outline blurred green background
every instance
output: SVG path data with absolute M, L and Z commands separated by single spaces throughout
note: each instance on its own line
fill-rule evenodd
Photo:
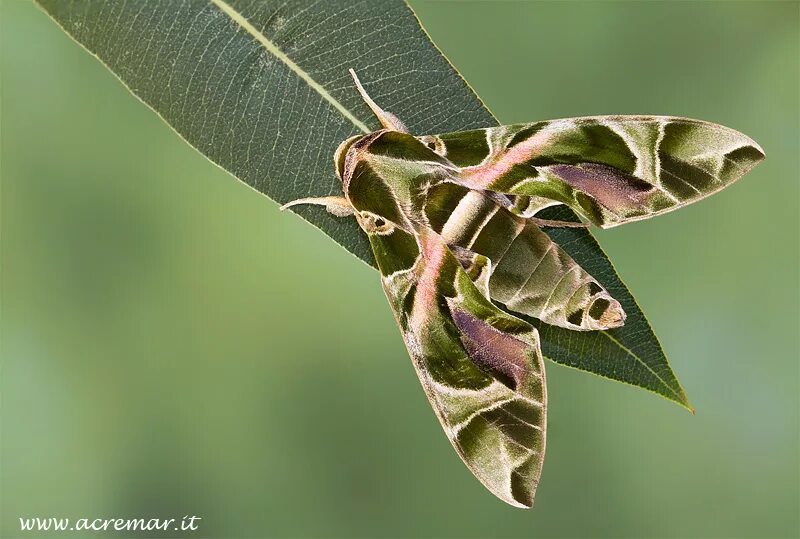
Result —
M 548 454 L 535 509 L 526 512 L 506 506 L 482 488 L 456 457 L 423 396 L 374 272 L 311 227 L 220 171 L 182 141 L 27 0 L 4 0 L 2 6 L 2 533 L 9 537 L 21 535 L 18 517 L 202 517 L 198 537 L 594 537 L 794 537 L 798 535 L 798 237 L 799 3 L 740 2 L 412 2 L 432 37 L 503 123 L 602 113 L 672 114 L 710 120 L 741 130 L 763 145 L 768 159 L 731 189 L 679 212 L 597 235 L 648 315 L 697 411 L 697 416 L 646 392 L 549 363 L 550 427 Z

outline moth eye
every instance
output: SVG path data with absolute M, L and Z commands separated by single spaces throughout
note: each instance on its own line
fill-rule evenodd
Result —
M 439 155 L 445 155 L 446 149 L 442 141 L 438 137 L 432 136 L 423 136 L 418 139 L 429 149 Z
M 359 224 L 366 233 L 384 235 L 390 234 L 394 231 L 395 225 L 384 218 L 370 212 L 362 212 L 358 214 Z

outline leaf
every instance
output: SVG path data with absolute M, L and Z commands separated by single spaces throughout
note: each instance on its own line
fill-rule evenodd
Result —
M 440 133 L 497 125 L 496 120 L 428 38 L 406 3 L 342 0 L 278 2 L 210 1 L 36 0 L 43 10 L 80 44 L 105 64 L 130 90 L 203 155 L 245 183 L 281 204 L 301 197 L 337 195 L 342 191 L 333 169 L 332 156 L 339 143 L 350 136 L 378 128 L 378 123 L 357 93 L 346 70 L 355 69 L 372 97 L 383 107 L 399 116 L 415 134 Z M 572 332 L 541 326 L 545 354 L 554 361 L 645 388 L 688 407 L 688 403 L 650 327 L 596 242 L 587 231 L 557 230 L 549 233 L 622 302 L 629 316 L 624 327 L 605 334 Z M 357 257 L 374 266 L 368 242 L 353 219 L 335 218 L 319 208 L 305 207 L 298 212 Z
M 639 386 L 652 391 L 683 406 L 694 413 L 685 393 L 669 365 L 662 348 L 649 323 L 632 295 L 620 278 L 607 256 L 596 256 L 602 251 L 591 233 L 585 228 L 553 228 L 545 230 L 578 264 L 605 286 L 611 296 L 618 300 L 627 315 L 624 326 L 606 331 L 578 332 L 546 324 L 534 319 L 527 318 L 540 332 L 544 355 L 555 362 L 615 380 Z M 557 220 L 571 220 L 575 219 L 573 211 L 561 206 L 547 209 L 542 214 L 545 218 Z

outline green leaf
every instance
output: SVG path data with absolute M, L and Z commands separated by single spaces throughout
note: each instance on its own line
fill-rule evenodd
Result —
M 130 90 L 202 154 L 240 180 L 281 204 L 302 197 L 341 194 L 340 185 L 334 174 L 332 156 L 339 143 L 350 136 L 378 128 L 378 124 L 357 93 L 346 70 L 355 69 L 373 99 L 402 119 L 414 134 L 441 133 L 496 125 L 496 120 L 428 38 L 411 10 L 402 2 L 340 1 L 247 2 L 230 0 L 145 2 L 130 0 L 36 0 L 67 33 L 104 63 Z M 646 320 L 592 236 L 586 231 L 560 230 L 551 232 L 554 238 L 621 301 L 629 316 L 624 327 L 604 334 L 572 332 L 541 326 L 545 354 L 554 361 L 642 387 L 689 407 L 685 396 Z M 367 241 L 353 219 L 337 219 L 318 207 L 299 209 L 301 215 L 363 261 L 375 266 Z
M 527 319 L 541 331 L 543 354 L 555 362 L 615 380 L 643 387 L 677 403 L 695 413 L 685 393 L 670 367 L 663 350 L 644 314 L 591 233 L 584 228 L 553 228 L 545 230 L 577 263 L 604 285 L 613 298 L 618 300 L 627 315 L 624 326 L 606 331 L 578 332 L 546 324 L 534 319 Z M 542 213 L 544 217 L 557 220 L 571 220 L 575 218 L 573 212 L 563 207 L 551 208 Z

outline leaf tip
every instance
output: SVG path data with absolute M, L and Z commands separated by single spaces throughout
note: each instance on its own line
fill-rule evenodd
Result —
M 685 409 L 694 416 L 696 413 L 696 408 L 691 404 L 682 388 L 679 394 L 679 399 L 674 399 L 675 402 Z

